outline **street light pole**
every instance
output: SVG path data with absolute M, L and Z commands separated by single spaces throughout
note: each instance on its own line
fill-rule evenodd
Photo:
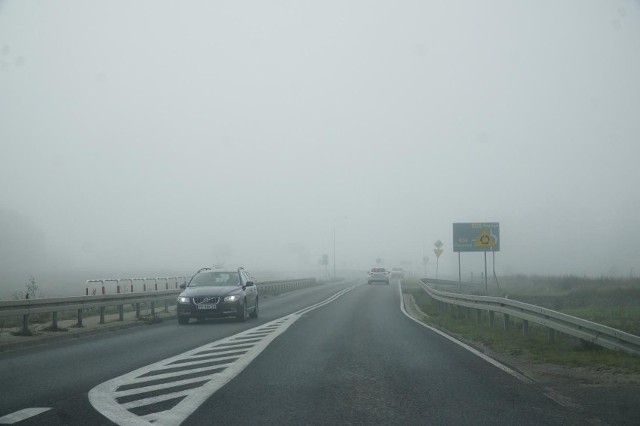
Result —
M 341 218 L 335 218 L 333 222 L 333 278 L 335 281 L 336 277 L 336 224 L 337 220 L 342 219 L 347 219 L 347 217 L 345 216 Z
M 334 218 L 333 231 L 333 279 L 335 282 L 336 278 L 336 221 Z

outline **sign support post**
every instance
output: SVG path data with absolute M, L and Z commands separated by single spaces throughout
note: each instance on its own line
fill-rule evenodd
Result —
M 485 288 L 485 295 L 488 295 L 488 286 L 487 267 L 487 252 L 485 249 L 484 254 L 484 270 Z
M 437 240 L 434 244 L 435 247 L 434 252 L 436 256 L 436 280 L 438 279 L 439 259 L 440 255 L 443 253 L 442 246 L 443 248 L 443 243 L 439 240 Z
M 460 290 L 461 288 L 461 256 L 460 252 L 458 252 L 458 256 L 459 272 L 459 280 Z
M 461 252 L 484 252 L 484 270 L 485 294 L 488 294 L 487 257 L 487 251 L 491 249 L 493 256 L 493 274 L 498 286 L 497 277 L 495 270 L 495 252 L 499 251 L 500 241 L 499 222 L 487 222 L 485 223 L 453 223 L 453 248 L 454 252 L 458 252 L 459 272 L 459 281 L 461 287 Z

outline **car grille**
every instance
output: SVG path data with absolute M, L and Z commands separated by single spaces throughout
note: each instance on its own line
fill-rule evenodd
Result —
M 215 304 L 219 303 L 220 299 L 219 297 L 194 297 L 193 300 L 195 304 Z

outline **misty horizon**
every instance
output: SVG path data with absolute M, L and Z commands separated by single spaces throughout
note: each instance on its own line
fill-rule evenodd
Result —
M 424 272 L 423 257 L 428 257 L 427 273 L 435 271 L 434 241 L 444 242 L 439 272 L 457 278 L 459 257 L 453 251 L 453 222 L 500 222 L 501 243 L 495 259 L 497 275 L 529 274 L 630 277 L 640 274 L 639 190 L 640 126 L 640 1 L 568 1 L 552 3 L 474 2 L 246 2 L 54 2 L 0 0 L 0 293 L 23 286 L 29 276 L 79 271 L 149 271 L 184 273 L 222 262 L 255 270 L 324 271 L 319 261 L 324 255 L 341 270 L 365 271 L 379 259 L 386 267 L 405 266 L 417 274 Z M 483 271 L 482 254 L 461 254 L 464 276 Z

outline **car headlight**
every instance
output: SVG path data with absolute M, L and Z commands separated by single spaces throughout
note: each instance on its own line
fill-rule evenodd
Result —
M 224 298 L 224 302 L 234 302 L 239 300 L 241 296 L 239 295 L 230 295 L 232 296 L 227 296 Z
M 178 303 L 190 303 L 190 298 L 181 296 L 177 298 Z

